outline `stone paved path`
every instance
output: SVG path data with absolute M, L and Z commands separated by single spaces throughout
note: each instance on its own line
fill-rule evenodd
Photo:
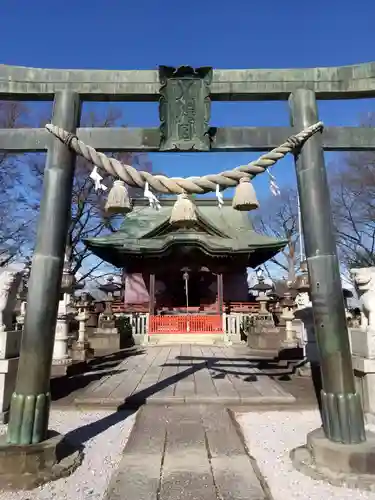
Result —
M 166 404 L 187 403 L 235 405 L 250 404 L 282 404 L 295 402 L 295 398 L 259 369 L 257 361 L 251 358 L 247 349 L 239 347 L 226 347 L 187 345 L 156 346 L 139 349 L 116 366 L 110 374 L 91 384 L 75 398 L 75 403 L 80 406 L 101 405 L 111 407 L 123 404 L 136 405 L 145 403 Z
M 112 478 L 105 496 L 105 500 L 201 500 L 269 500 L 268 490 L 253 461 L 248 455 L 240 435 L 227 410 L 221 405 L 174 405 L 170 407 L 146 405 L 139 411 L 136 422 L 124 451 L 123 458 L 117 471 Z

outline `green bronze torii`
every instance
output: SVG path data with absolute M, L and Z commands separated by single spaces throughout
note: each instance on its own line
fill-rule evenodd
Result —
M 72 146 L 76 137 L 99 151 L 118 150 L 148 151 L 169 150 L 261 151 L 273 149 L 298 131 L 310 130 L 309 139 L 295 154 L 298 185 L 317 339 L 320 351 L 323 381 L 322 402 L 323 427 L 326 436 L 332 441 L 350 444 L 360 443 L 366 439 L 359 395 L 355 391 L 349 343 L 329 198 L 329 190 L 324 162 L 324 150 L 375 150 L 375 130 L 365 127 L 328 127 L 321 134 L 316 99 L 343 99 L 375 96 L 375 63 L 356 66 L 289 70 L 221 70 L 161 67 L 159 71 L 133 71 L 51 70 L 5 66 L 0 64 L 0 99 L 23 100 L 54 100 L 51 131 L 62 130 L 71 134 Z M 75 154 L 66 144 L 42 129 L 0 130 L 0 149 L 16 152 L 48 150 L 44 181 L 44 190 L 29 286 L 28 304 L 16 388 L 12 400 L 8 433 L 9 443 L 26 445 L 43 441 L 47 437 L 50 398 L 49 383 L 53 342 L 74 172 Z M 161 99 L 161 129 L 78 129 L 81 104 L 84 100 L 96 101 L 156 101 Z M 292 127 L 213 129 L 208 127 L 210 100 L 289 100 Z M 221 181 L 207 178 L 206 190 Z

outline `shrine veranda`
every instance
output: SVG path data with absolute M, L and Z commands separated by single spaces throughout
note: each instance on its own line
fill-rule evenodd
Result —
M 318 122 L 317 99 L 351 99 L 375 96 L 375 62 L 347 67 L 275 70 L 213 70 L 209 68 L 170 68 L 162 66 L 159 70 L 139 71 L 56 70 L 0 66 L 0 99 L 24 101 L 54 101 L 52 123 L 99 151 L 155 152 L 160 151 L 268 151 L 285 142 L 287 138 Z M 316 334 L 320 352 L 323 381 L 322 402 L 323 425 L 326 436 L 333 441 L 359 443 L 365 440 L 363 418 L 358 395 L 355 391 L 344 305 L 329 199 L 329 189 L 324 162 L 324 151 L 375 151 L 375 129 L 370 127 L 327 127 L 307 140 L 295 153 L 297 178 Z M 8 438 L 10 443 L 38 443 L 47 436 L 49 405 L 49 378 L 53 338 L 71 201 L 71 189 L 76 154 L 66 144 L 51 135 L 46 129 L 24 129 L 0 130 L 0 149 L 14 153 L 47 151 L 43 198 L 40 211 L 39 228 L 29 284 L 28 303 L 16 389 L 12 401 Z M 159 128 L 79 128 L 81 105 L 85 101 L 113 101 L 160 102 L 160 122 Z M 210 101 L 271 101 L 289 100 L 292 127 L 256 127 L 216 128 L 210 122 Z M 351 415 L 349 423 L 343 420 L 345 415 Z

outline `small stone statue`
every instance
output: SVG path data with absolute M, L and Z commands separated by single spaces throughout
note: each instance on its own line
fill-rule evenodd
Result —
M 16 305 L 18 291 L 22 278 L 25 264 L 14 263 L 0 268 L 0 331 L 3 332 L 12 329 L 12 315 Z
M 361 326 L 363 330 L 367 330 L 368 328 L 375 329 L 375 267 L 368 267 L 366 268 L 353 268 L 350 272 L 353 277 L 356 290 L 362 307 L 361 322 Z

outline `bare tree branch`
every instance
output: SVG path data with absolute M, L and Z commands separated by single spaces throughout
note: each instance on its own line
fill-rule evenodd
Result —
M 280 196 L 275 197 L 271 196 L 261 207 L 253 220 L 255 229 L 264 234 L 288 240 L 287 247 L 276 256 L 270 260 L 288 274 L 288 280 L 293 282 L 295 280 L 296 270 L 299 264 L 299 257 L 297 252 L 298 240 L 298 219 L 297 194 L 295 189 L 288 189 L 282 191 Z
M 374 251 L 375 247 L 375 152 L 357 152 L 341 155 L 339 164 L 330 169 L 331 199 L 332 209 L 335 226 L 339 257 L 345 268 L 371 266 L 375 265 Z M 364 126 L 374 126 L 375 120 L 375 114 L 370 114 Z
M 76 163 L 75 176 L 72 191 L 71 217 L 68 231 L 67 244 L 67 251 L 70 255 L 72 271 L 81 274 L 80 281 L 90 277 L 103 267 L 108 271 L 109 265 L 91 253 L 85 244 L 83 240 L 117 231 L 123 219 L 115 216 L 109 217 L 105 212 L 106 193 L 102 192 L 95 192 L 94 185 L 89 177 L 93 167 L 90 163 L 77 156 Z M 31 180 L 29 184 L 31 189 L 27 199 L 31 212 L 36 216 L 38 211 L 41 197 L 41 190 L 45 163 L 44 158 L 39 157 L 29 162 L 29 171 L 31 175 Z M 83 126 L 94 127 L 104 127 L 123 126 L 121 109 L 111 106 L 104 115 L 100 115 L 95 109 L 85 113 L 81 121 Z M 136 164 L 139 156 L 146 156 L 127 153 L 111 154 L 126 163 Z M 112 183 L 112 178 L 107 174 L 103 173 L 103 183 L 109 188 Z M 142 191 L 132 189 L 130 194 L 133 198 L 142 195 Z M 151 169 L 151 163 L 146 161 L 146 168 Z

